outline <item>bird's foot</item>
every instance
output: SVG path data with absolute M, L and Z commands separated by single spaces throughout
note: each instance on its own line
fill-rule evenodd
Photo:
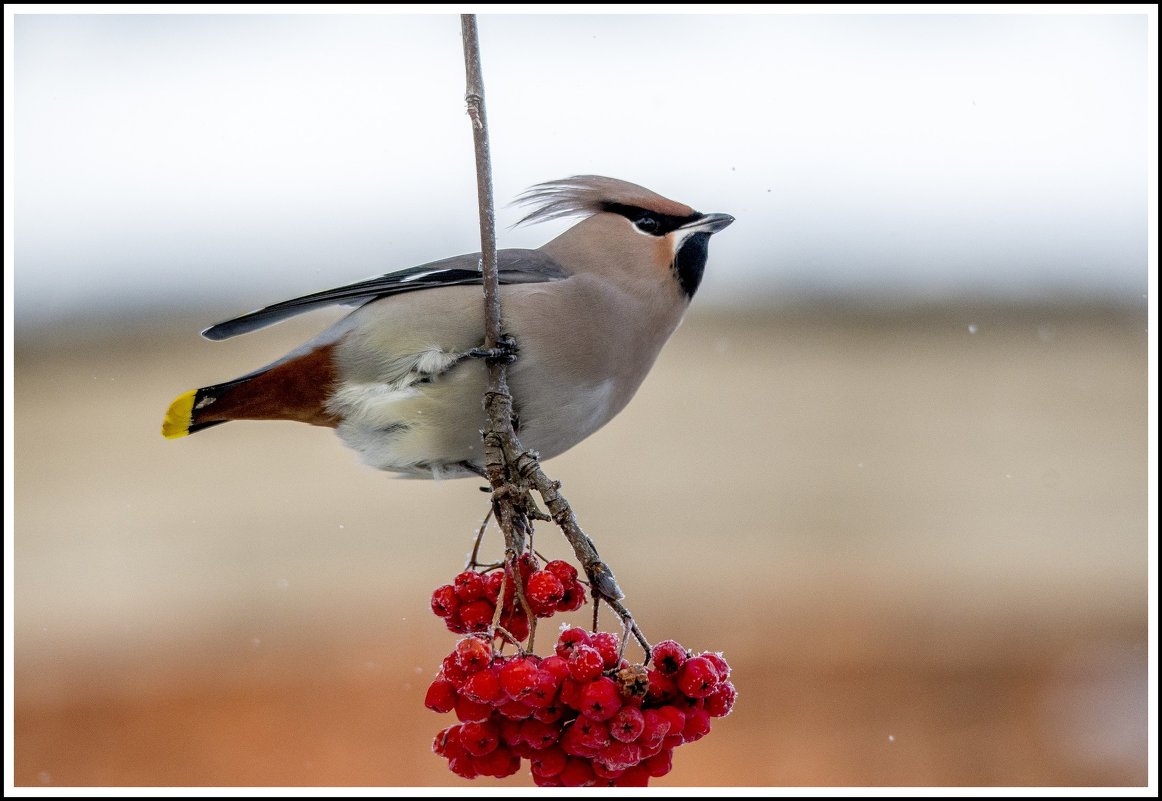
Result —
M 473 358 L 481 358 L 493 363 L 510 364 L 515 362 L 519 353 L 519 348 L 515 339 L 507 334 L 502 334 L 498 340 L 496 347 L 492 348 L 477 347 L 467 352 L 467 356 Z

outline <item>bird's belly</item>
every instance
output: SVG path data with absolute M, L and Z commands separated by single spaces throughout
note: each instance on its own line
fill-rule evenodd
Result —
M 358 452 L 362 461 L 375 468 L 421 477 L 439 478 L 472 475 L 484 461 L 480 431 L 486 424 L 481 398 L 485 384 L 483 370 L 461 369 L 430 383 L 397 388 L 382 384 L 342 385 L 333 397 L 332 407 L 343 411 L 336 432 L 346 444 Z
M 518 435 L 523 446 L 539 453 L 542 458 L 547 459 L 561 454 L 591 435 L 612 418 L 619 408 L 614 403 L 614 381 L 604 380 L 596 383 L 546 391 L 543 385 L 531 399 L 523 399 L 519 384 L 513 386 L 514 401 L 519 427 Z

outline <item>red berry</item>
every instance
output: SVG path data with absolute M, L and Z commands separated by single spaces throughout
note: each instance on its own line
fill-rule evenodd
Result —
M 618 665 L 620 658 L 620 642 L 618 637 L 614 634 L 606 632 L 597 632 L 592 639 L 592 645 L 599 651 L 602 656 L 605 669 L 611 669 Z
M 688 655 L 684 647 L 672 640 L 665 640 L 654 645 L 651 652 L 651 657 L 656 669 L 667 675 L 673 675 L 680 669 L 687 659 Z
M 608 745 L 612 741 L 607 724 L 603 722 L 582 716 L 576 719 L 572 725 L 571 730 L 577 738 L 577 743 L 588 757 L 594 755 L 601 749 Z
M 581 695 L 585 685 L 570 678 L 564 680 L 561 686 L 559 696 L 561 702 L 574 710 L 579 710 L 582 702 Z
M 560 728 L 534 719 L 529 719 L 521 722 L 521 738 L 533 749 L 539 750 L 555 744 L 560 736 Z
M 555 723 L 561 720 L 565 716 L 566 710 L 566 706 L 558 697 L 550 704 L 544 707 L 537 708 L 533 708 L 533 717 L 538 720 L 545 723 Z
M 706 652 L 701 655 L 713 664 L 719 677 L 720 681 L 725 681 L 729 678 L 731 670 L 728 664 L 721 654 L 716 652 Z
M 667 704 L 673 701 L 678 696 L 678 689 L 673 677 L 651 668 L 648 672 L 648 687 L 645 699 L 646 705 L 655 706 Z
M 643 718 L 643 727 L 639 740 L 645 750 L 650 751 L 660 748 L 665 737 L 671 730 L 671 721 L 665 714 L 658 709 L 647 709 L 642 712 Z
M 510 698 L 520 699 L 532 691 L 539 668 L 530 658 L 515 658 L 501 668 L 500 677 L 503 688 Z
M 491 662 L 492 656 L 490 647 L 485 641 L 477 637 L 469 637 L 461 640 L 457 643 L 455 652 L 458 665 L 467 673 L 474 673 L 488 667 Z
M 561 599 L 556 606 L 556 610 L 560 612 L 571 612 L 581 608 L 584 605 L 586 598 L 583 585 L 574 580 L 571 584 L 565 585 L 565 591 Z
M 563 786 L 572 787 L 588 786 L 594 782 L 596 778 L 590 764 L 587 760 L 576 758 L 569 758 L 565 766 L 558 776 Z
M 495 608 L 490 602 L 483 600 L 477 600 L 462 605 L 459 609 L 459 618 L 467 631 L 486 631 L 491 624 Z
M 542 670 L 548 672 L 561 681 L 571 676 L 566 659 L 555 654 L 543 659 L 540 666 Z
M 681 733 L 685 726 L 686 722 L 686 714 L 677 708 L 671 705 L 659 707 L 657 711 L 664 716 L 670 725 L 669 734 L 672 735 Z
M 444 658 L 440 671 L 439 676 L 448 680 L 458 688 L 462 686 L 465 680 L 467 675 L 457 661 L 455 651 Z
M 502 571 L 495 571 L 484 576 L 484 597 L 491 602 L 494 606 L 498 603 L 500 588 L 504 578 Z M 511 600 L 513 590 L 510 583 L 506 591 L 506 597 Z
M 711 717 L 722 717 L 730 713 L 734 705 L 737 695 L 734 685 L 728 681 L 723 681 L 711 695 L 706 697 L 704 709 Z
M 533 709 L 527 704 L 522 701 L 509 699 L 500 704 L 497 708 L 497 712 L 504 717 L 515 720 L 522 721 L 527 719 L 532 716 Z
M 613 780 L 619 777 L 624 773 L 624 769 L 610 769 L 594 757 L 590 764 L 597 778 L 594 786 L 607 786 L 612 785 Z
M 494 715 L 491 719 L 497 724 L 500 740 L 503 743 L 509 746 L 519 746 L 524 742 L 520 735 L 522 725 L 524 721 L 511 719 L 506 717 Z
M 646 759 L 641 763 L 641 767 L 645 769 L 651 777 L 661 777 L 669 773 L 672 767 L 672 750 L 666 749 L 653 756 Z
M 579 645 L 591 645 L 591 638 L 588 632 L 583 629 L 575 627 L 570 627 L 563 630 L 560 635 L 555 648 L 556 655 L 567 659 L 570 655 L 575 647 Z
M 578 571 L 570 564 L 563 560 L 554 560 L 549 562 L 545 565 L 544 569 L 554 574 L 560 580 L 563 585 L 567 586 L 577 579 Z
M 523 702 L 534 708 L 542 708 L 550 706 L 557 698 L 557 693 L 561 682 L 552 674 L 544 670 L 538 670 L 533 679 L 533 683 L 529 692 L 522 696 Z
M 434 591 L 431 598 L 431 608 L 434 614 L 442 618 L 447 618 L 454 615 L 459 606 L 459 601 L 452 585 L 443 585 Z
M 611 736 L 624 743 L 632 742 L 636 740 L 642 735 L 645 724 L 644 716 L 641 710 L 632 706 L 622 706 L 609 722 Z
M 475 766 L 475 759 L 466 753 L 449 759 L 449 768 L 454 774 L 466 779 L 475 779 L 479 774 Z
M 650 775 L 648 771 L 639 764 L 624 770 L 613 782 L 613 786 L 624 787 L 644 787 L 648 786 Z
M 640 760 L 640 746 L 635 743 L 614 741 L 601 750 L 595 761 L 611 771 L 623 771 L 637 764 Z
M 443 619 L 448 630 L 458 634 L 468 633 L 469 629 L 463 623 L 460 618 L 459 611 L 459 607 L 453 615 Z
M 463 723 L 486 720 L 490 716 L 492 709 L 491 705 L 478 703 L 461 694 L 456 699 L 454 708 L 458 719 Z
M 569 757 L 558 746 L 551 746 L 539 751 L 529 758 L 534 776 L 538 773 L 545 777 L 555 777 L 564 769 Z
M 708 696 L 714 691 L 720 680 L 717 669 L 713 663 L 704 656 L 698 656 L 688 659 L 677 674 L 677 687 L 689 698 L 702 698 Z
M 622 700 L 614 680 L 602 676 L 585 685 L 581 695 L 581 705 L 580 710 L 584 715 L 596 720 L 607 720 L 615 715 L 622 705 Z
M 474 756 L 483 756 L 496 748 L 499 742 L 499 737 L 496 724 L 489 721 L 467 722 L 462 726 L 460 734 L 460 743 L 466 751 Z
M 468 602 L 479 599 L 484 595 L 484 579 L 477 571 L 464 571 L 456 576 L 453 583 L 457 597 L 463 602 Z
M 445 713 L 454 709 L 457 695 L 455 686 L 448 679 L 436 678 L 429 687 L 425 696 L 425 707 L 439 713 Z
M 462 695 L 474 703 L 490 705 L 502 698 L 503 693 L 500 679 L 496 671 L 491 670 L 482 670 L 472 674 L 466 679 L 461 689 Z
M 601 674 L 604 662 L 602 656 L 595 648 L 585 645 L 578 645 L 573 650 L 568 659 L 568 669 L 571 677 L 578 682 L 589 682 L 597 678 Z
M 499 746 L 484 756 L 474 758 L 474 766 L 479 774 L 498 778 L 503 778 L 518 772 L 520 765 L 520 758 L 509 749 Z
M 527 587 L 527 580 L 537 568 L 537 563 L 536 559 L 532 554 L 524 553 L 517 560 L 522 581 Z
M 565 587 L 554 574 L 546 570 L 538 570 L 531 575 L 525 585 L 525 595 L 537 617 L 548 617 L 554 612 L 565 593 Z
M 687 743 L 696 741 L 707 734 L 711 728 L 710 716 L 703 710 L 693 710 L 688 714 L 686 724 L 682 731 L 683 740 Z
M 459 732 L 461 727 L 460 723 L 437 732 L 433 742 L 433 751 L 438 755 L 450 758 L 460 755 L 463 751 L 459 743 Z
M 530 629 L 528 618 L 523 611 L 512 611 L 502 615 L 500 622 L 501 626 L 503 627 L 519 641 L 523 641 L 528 637 Z

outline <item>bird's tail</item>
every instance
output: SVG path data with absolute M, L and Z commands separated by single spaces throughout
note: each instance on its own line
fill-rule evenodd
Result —
M 232 381 L 227 383 L 191 390 L 182 394 L 171 403 L 165 415 L 162 426 L 162 433 L 164 437 L 171 439 L 182 437 L 227 421 L 229 418 L 216 417 L 209 412 L 214 402 L 232 387 L 237 385 L 240 381 Z
M 327 399 L 335 382 L 332 345 L 328 344 L 304 350 L 248 375 L 226 382 L 186 392 L 173 401 L 166 413 L 162 426 L 162 433 L 167 439 L 179 438 L 230 420 L 292 420 L 321 426 L 336 427 L 339 421 L 327 408 Z

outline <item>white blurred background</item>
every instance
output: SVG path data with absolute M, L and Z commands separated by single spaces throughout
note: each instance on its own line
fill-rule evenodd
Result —
M 589 440 L 548 465 L 614 568 L 647 635 L 725 651 L 734 666 L 740 705 L 708 738 L 677 753 L 674 772 L 657 785 L 1141 785 L 1147 782 L 1147 404 L 1148 180 L 1158 130 L 1145 7 L 1128 14 L 484 15 L 480 20 L 497 196 L 502 204 L 533 183 L 580 173 L 612 174 L 738 221 L 715 239 L 706 276 L 690 314 L 629 409 Z M 283 298 L 477 248 L 476 206 L 458 19 L 452 15 L 48 15 L 15 14 L 15 88 L 6 144 L 15 220 L 15 764 L 17 785 L 428 785 L 454 782 L 428 744 L 445 720 L 422 708 L 423 687 L 454 640 L 426 610 L 428 594 L 458 571 L 485 502 L 472 481 L 400 482 L 364 468 L 328 431 L 289 424 L 231 424 L 173 443 L 157 435 L 163 410 L 175 394 L 263 365 L 319 330 L 335 313 L 314 314 L 226 344 L 199 340 L 204 325 Z M 566 223 L 501 231 L 501 246 L 538 246 Z M 502 228 L 521 213 L 501 207 Z
M 723 307 L 800 300 L 941 300 L 968 294 L 1000 299 L 1093 297 L 1141 307 L 1146 287 L 1147 164 L 1150 126 L 1145 15 L 903 15 L 751 15 L 485 16 L 480 23 L 499 204 L 536 182 L 587 172 L 626 178 L 708 211 L 728 211 L 739 218 L 730 235 L 715 241 L 715 262 L 698 303 Z M 23 324 L 141 309 L 189 310 L 196 302 L 224 313 L 477 248 L 471 153 L 463 110 L 463 67 L 456 16 L 41 15 L 15 19 L 16 318 Z M 554 231 L 536 228 L 503 232 L 502 245 L 536 247 Z M 501 209 L 501 225 L 516 222 L 518 209 Z

